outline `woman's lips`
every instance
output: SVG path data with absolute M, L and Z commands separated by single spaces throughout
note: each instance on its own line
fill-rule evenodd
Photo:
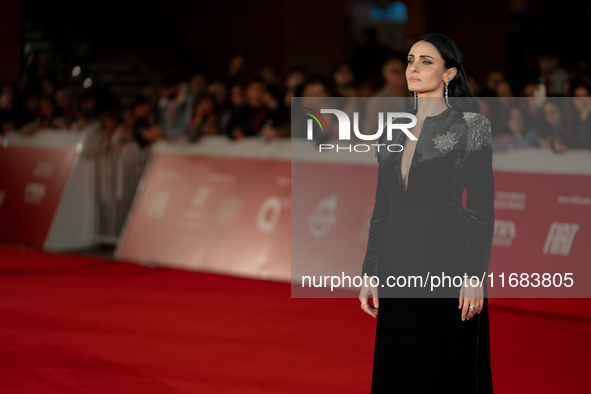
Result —
M 412 82 L 416 82 L 421 80 L 415 77 L 411 77 L 409 80 Z

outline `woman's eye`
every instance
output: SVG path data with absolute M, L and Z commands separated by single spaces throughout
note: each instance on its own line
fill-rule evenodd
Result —
M 431 64 L 431 62 L 427 61 L 422 62 L 425 64 Z

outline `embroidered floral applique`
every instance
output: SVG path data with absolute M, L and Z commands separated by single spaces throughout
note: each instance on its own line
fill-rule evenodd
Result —
M 450 133 L 448 130 L 447 134 L 443 135 L 439 135 L 435 138 L 431 140 L 433 140 L 435 144 L 434 149 L 439 149 L 441 154 L 444 150 L 450 149 L 453 149 L 454 145 L 460 142 L 455 139 L 454 138 L 457 133 Z

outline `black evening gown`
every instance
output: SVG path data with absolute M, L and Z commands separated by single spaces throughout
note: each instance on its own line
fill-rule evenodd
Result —
M 483 277 L 489 266 L 494 228 L 494 180 L 492 168 L 492 137 L 490 120 L 483 115 L 449 108 L 438 115 L 426 118 L 417 142 L 408 177 L 407 190 L 404 190 L 401 169 L 402 152 L 391 153 L 382 146 L 375 148 L 379 167 L 375 207 L 370 224 L 368 246 L 363 265 L 362 275 L 377 276 L 382 285 L 390 275 L 398 276 L 413 273 L 440 273 Z M 426 298 L 423 293 L 403 292 L 395 287 L 378 287 L 379 305 L 375 344 L 371 393 L 492 393 L 488 309 L 485 278 L 483 311 L 469 320 L 462 321 L 459 306 L 459 288 L 448 287 L 435 297 Z M 391 141 L 385 140 L 386 132 L 380 139 L 379 144 L 403 144 L 407 136 L 401 131 L 395 131 Z M 462 206 L 462 194 L 467 188 L 467 208 Z M 399 118 L 394 123 L 407 123 L 408 119 Z

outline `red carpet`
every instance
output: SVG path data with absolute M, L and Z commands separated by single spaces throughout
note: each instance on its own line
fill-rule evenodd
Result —
M 370 388 L 375 320 L 362 313 L 356 299 L 307 300 L 291 299 L 289 285 L 285 284 L 113 262 L 105 260 L 0 248 L 0 393 L 368 393 Z M 544 316 L 490 308 L 493 376 L 496 393 L 589 393 L 587 378 L 591 352 L 591 321 Z

